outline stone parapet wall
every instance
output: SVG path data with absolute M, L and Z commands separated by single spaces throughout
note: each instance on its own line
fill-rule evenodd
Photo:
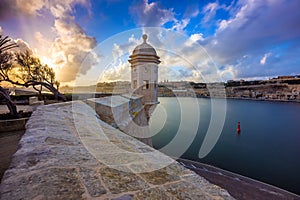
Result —
M 19 119 L 2 120 L 0 122 L 0 133 L 14 131 L 23 130 L 25 129 L 25 125 L 29 118 L 21 118 Z
M 142 96 L 136 95 L 122 94 L 124 95 L 115 95 L 108 97 L 87 99 L 86 103 L 93 108 L 100 118 L 103 121 L 114 127 L 119 129 L 123 132 L 138 139 L 146 144 L 152 146 L 150 135 L 150 131 L 145 107 L 142 103 Z
M 32 115 L 26 126 L 26 131 L 20 142 L 18 151 L 14 154 L 11 165 L 4 175 L 0 189 L 1 199 L 131 199 L 233 199 L 226 190 L 210 183 L 193 172 L 183 167 L 169 157 L 101 121 L 91 107 L 80 101 L 56 104 L 39 107 Z
M 119 95 L 112 95 L 112 96 L 100 98 L 95 98 L 87 99 L 86 102 L 89 105 L 94 109 L 99 116 L 101 120 L 115 127 L 120 127 L 118 128 L 126 127 L 130 121 L 132 121 L 141 110 L 144 109 L 142 103 L 142 96 Z

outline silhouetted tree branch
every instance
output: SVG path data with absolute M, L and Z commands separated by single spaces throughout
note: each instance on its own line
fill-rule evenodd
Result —
M 56 100 L 57 99 L 61 99 L 65 101 L 66 100 L 65 96 L 58 91 L 59 82 L 57 81 L 55 77 L 55 73 L 53 69 L 47 65 L 42 65 L 39 59 L 40 58 L 35 57 L 32 55 L 27 51 L 24 53 L 16 53 L 16 61 L 17 65 L 15 67 L 15 75 L 14 73 L 15 79 L 13 81 L 12 79 L 6 80 L 9 82 L 15 85 L 24 86 L 24 87 L 28 87 L 32 86 L 33 88 L 39 92 L 41 92 L 41 87 L 39 90 L 36 86 L 40 85 L 41 86 L 47 89 L 54 94 Z
M 12 55 L 8 53 L 7 54 L 7 50 L 17 47 L 17 44 L 13 43 L 11 39 L 8 36 L 4 37 L 0 34 L 0 82 L 4 81 L 7 76 L 8 76 L 8 72 L 12 65 Z M 17 109 L 15 104 L 11 99 L 10 94 L 9 96 L 9 91 L 0 86 L 0 95 L 6 100 L 6 104 L 12 116 L 17 117 L 18 114 Z

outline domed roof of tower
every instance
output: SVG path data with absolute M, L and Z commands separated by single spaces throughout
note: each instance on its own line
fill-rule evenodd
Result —
M 153 55 L 157 56 L 156 50 L 149 44 L 146 42 L 147 38 L 147 36 L 145 33 L 142 37 L 143 39 L 143 43 L 137 46 L 134 50 L 132 54 L 133 55 Z

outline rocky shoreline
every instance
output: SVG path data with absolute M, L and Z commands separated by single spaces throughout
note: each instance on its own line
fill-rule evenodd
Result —
M 292 103 L 300 103 L 300 100 L 292 100 L 276 99 L 261 99 L 249 98 L 233 97 L 226 97 L 226 99 L 230 99 L 245 100 L 260 101 L 273 102 L 277 102 Z
M 214 97 L 212 98 L 219 99 L 228 99 L 243 100 L 258 101 L 275 102 L 292 103 L 300 103 L 300 100 L 293 100 L 277 99 L 268 99 L 260 98 L 262 99 L 258 98 L 251 98 L 235 97 Z M 199 96 L 194 98 L 198 98 L 200 99 L 202 98 L 209 99 L 212 97 L 206 96 Z M 171 95 L 169 96 L 159 96 L 160 98 L 169 97 L 177 97 L 175 96 L 171 96 Z M 192 98 L 194 97 L 186 96 L 177 96 L 179 97 L 187 97 Z

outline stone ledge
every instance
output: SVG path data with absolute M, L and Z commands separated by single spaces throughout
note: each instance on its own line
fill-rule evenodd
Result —
M 18 151 L 14 154 L 12 162 L 9 168 L 5 173 L 0 188 L 1 199 L 131 199 L 233 199 L 227 191 L 207 181 L 193 172 L 185 168 L 169 157 L 101 121 L 91 107 L 80 101 L 55 104 L 40 107 L 34 112 L 26 125 L 27 129 L 20 142 Z
M 0 133 L 5 132 L 14 131 L 23 130 L 25 129 L 25 125 L 29 118 L 21 118 L 17 119 L 3 120 L 0 120 Z

